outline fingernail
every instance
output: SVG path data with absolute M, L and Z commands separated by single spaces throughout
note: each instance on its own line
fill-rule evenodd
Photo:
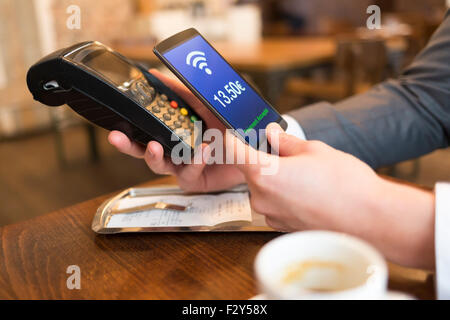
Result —
M 278 133 L 284 132 L 284 131 L 278 123 L 272 122 L 267 125 L 266 130 L 270 132 L 280 132 Z

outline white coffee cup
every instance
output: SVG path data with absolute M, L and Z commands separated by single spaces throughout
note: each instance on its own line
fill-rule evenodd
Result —
M 388 271 L 386 263 L 383 257 L 374 247 L 363 241 L 352 236 L 334 232 L 324 231 L 306 231 L 287 234 L 279 237 L 266 244 L 257 255 L 255 263 L 255 271 L 262 297 L 266 299 L 391 299 L 387 291 Z M 395 298 L 405 298 L 400 296 Z

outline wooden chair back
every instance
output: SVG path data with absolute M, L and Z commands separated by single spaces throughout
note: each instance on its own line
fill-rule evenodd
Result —
M 357 93 L 357 86 L 363 84 L 370 86 L 380 82 L 386 78 L 388 62 L 386 49 L 384 41 L 380 39 L 368 39 L 348 38 L 338 39 L 335 61 L 335 79 L 344 83 L 346 94 L 350 95 Z

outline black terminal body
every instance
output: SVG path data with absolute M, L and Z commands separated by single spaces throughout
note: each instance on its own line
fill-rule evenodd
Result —
M 27 75 L 27 81 L 28 87 L 35 100 L 49 106 L 58 106 L 66 104 L 79 114 L 88 120 L 108 130 L 118 130 L 124 133 L 131 139 L 145 145 L 151 140 L 155 140 L 162 144 L 166 156 L 170 156 L 171 151 L 180 141 L 184 150 L 189 150 L 192 156 L 195 142 L 194 135 L 194 122 L 201 120 L 184 101 L 159 80 L 140 66 L 100 43 L 93 41 L 78 44 L 55 52 L 43 58 L 30 68 Z

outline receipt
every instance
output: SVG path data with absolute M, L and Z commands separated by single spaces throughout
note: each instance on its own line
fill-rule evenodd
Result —
M 163 202 L 186 206 L 190 206 L 190 208 L 184 211 L 153 209 L 153 210 L 131 213 L 125 213 L 112 215 L 107 225 L 108 228 L 141 227 L 167 227 L 214 226 L 222 223 L 234 221 L 252 221 L 252 214 L 249 201 L 249 196 L 247 192 L 238 193 L 234 192 L 228 192 L 215 195 L 208 194 L 202 195 L 168 195 L 127 198 L 119 200 L 117 209 L 123 209 L 158 202 Z

